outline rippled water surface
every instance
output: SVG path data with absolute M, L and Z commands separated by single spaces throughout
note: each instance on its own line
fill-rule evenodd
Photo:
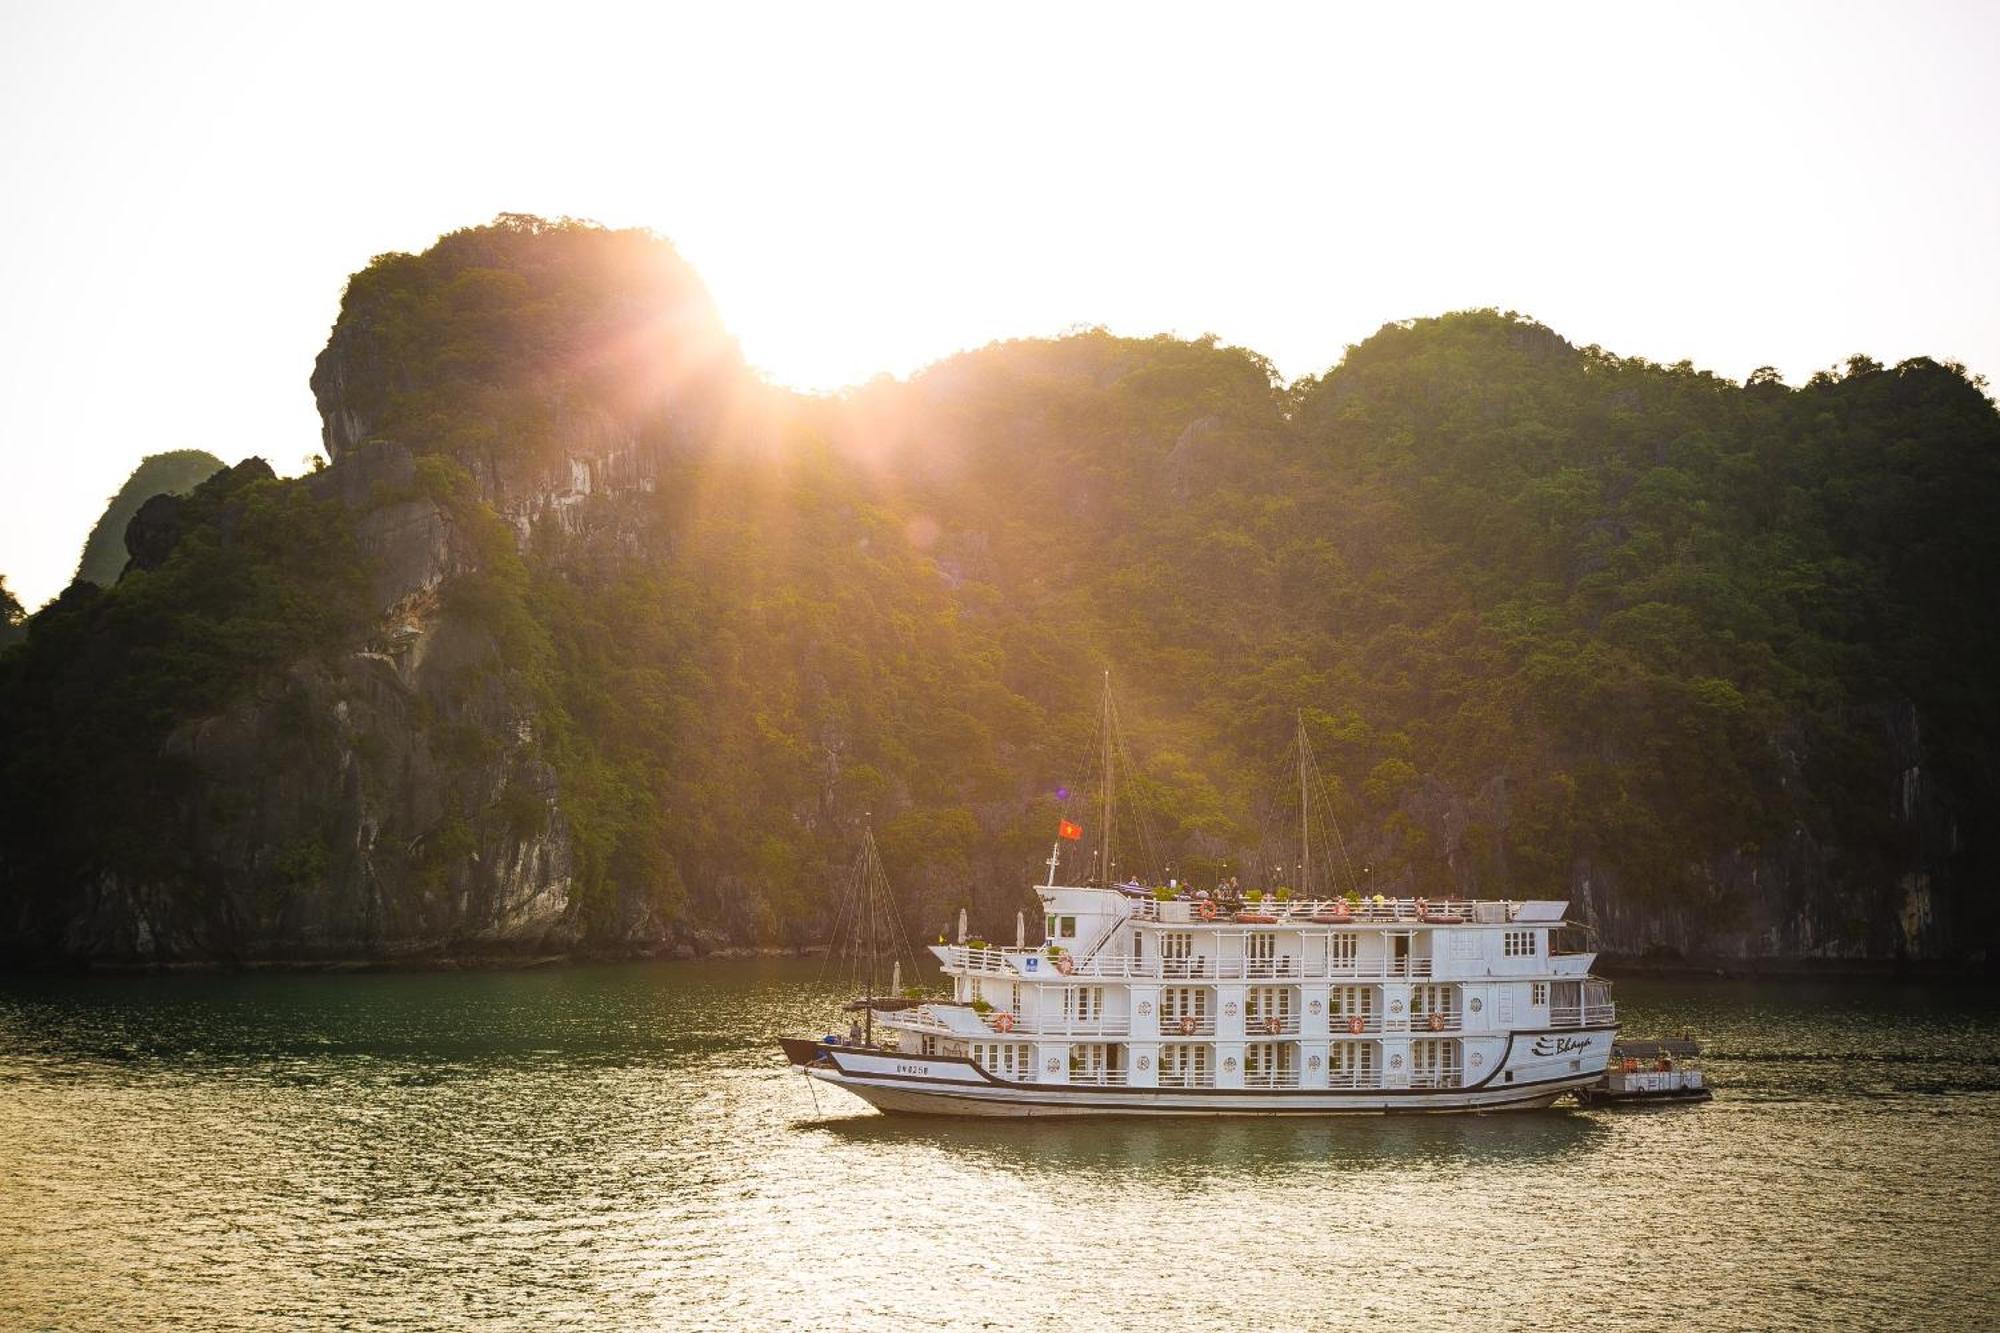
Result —
M 1709 1043 L 1719 1100 L 1705 1107 L 1299 1121 L 971 1123 L 889 1120 L 785 1070 L 769 1036 L 825 1030 L 835 997 L 814 987 L 815 963 L 767 961 L 456 974 L 37 979 L 0 982 L 0 1328 L 891 1327 L 1964 1328 L 2000 1325 L 1995 1188 L 2000 1182 L 2000 1008 L 1980 990 L 1871 983 L 1626 982 L 1616 988 L 1630 1035 L 1693 1029 Z

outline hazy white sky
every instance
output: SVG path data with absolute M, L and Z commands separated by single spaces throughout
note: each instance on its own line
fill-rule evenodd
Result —
M 702 271 L 751 360 L 780 382 L 823 389 L 913 368 L 990 340 L 1100 322 L 1121 333 L 1213 333 L 1264 352 L 1288 377 L 1318 372 L 1385 321 L 1486 304 L 1522 310 L 1580 342 L 1738 376 L 1773 363 L 1793 382 L 1852 353 L 1953 358 L 2000 380 L 2000 5 L 1159 6 L 891 5 L 121 4 L 0 2 L 0 572 L 31 608 L 60 590 L 102 505 L 144 453 L 189 446 L 297 470 L 318 439 L 307 379 L 349 273 L 386 249 L 421 249 L 442 232 L 511 210 L 580 216 L 661 231 Z

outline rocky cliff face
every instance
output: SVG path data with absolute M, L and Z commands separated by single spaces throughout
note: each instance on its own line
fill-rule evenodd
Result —
M 509 692 L 492 632 L 450 605 L 447 585 L 480 572 L 479 555 L 442 503 L 412 492 L 414 459 L 400 446 L 376 444 L 345 449 L 334 467 L 309 479 L 312 491 L 353 510 L 360 547 L 371 556 L 371 631 L 338 653 L 296 662 L 221 713 L 182 723 L 165 740 L 166 756 L 184 777 L 170 824 L 192 856 L 189 874 L 200 890 L 103 874 L 91 883 L 57 943 L 62 954 L 104 962 L 392 958 L 444 954 L 529 954 L 573 950 L 588 934 L 570 899 L 572 854 L 551 768 L 538 754 L 534 713 Z M 173 543 L 164 514 L 134 524 L 134 559 L 157 558 Z M 665 941 L 658 924 L 635 919 L 625 934 L 633 944 Z
M 1880 717 L 1888 760 L 1878 773 L 1892 871 L 1855 864 L 1854 847 L 1831 830 L 1797 822 L 1773 845 L 1689 862 L 1681 893 L 1663 897 L 1632 884 L 1612 868 L 1580 858 L 1569 869 L 1564 892 L 1608 959 L 1655 966 L 1942 964 L 1964 961 L 1983 924 L 1969 906 L 1961 865 L 1966 848 L 1951 796 L 1923 766 L 1917 709 L 1903 700 Z M 1401 814 L 1427 831 L 1454 871 L 1455 891 L 1466 896 L 1521 896 L 1504 869 L 1481 864 L 1470 830 L 1506 831 L 1510 820 L 1504 780 L 1465 795 L 1428 780 L 1403 803 Z M 1795 763 L 1785 775 L 1802 813 L 1815 811 L 1820 801 Z

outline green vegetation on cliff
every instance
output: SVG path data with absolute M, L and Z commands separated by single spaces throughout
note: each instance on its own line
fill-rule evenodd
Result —
M 25 612 L 15 595 L 6 587 L 5 576 L 0 574 L 0 647 L 4 647 L 25 635 Z
M 438 720 L 435 749 L 469 772 L 504 750 L 518 775 L 361 820 L 411 820 L 412 893 L 443 895 L 459 860 L 544 865 L 561 843 L 571 937 L 610 943 L 703 926 L 746 940 L 814 940 L 860 820 L 872 819 L 916 930 L 936 929 L 964 902 L 1000 929 L 1051 837 L 1057 787 L 1086 785 L 1099 671 L 1113 671 L 1141 770 L 1118 854 L 1124 870 L 1281 881 L 1296 852 L 1284 753 L 1296 713 L 1311 728 L 1359 874 L 1404 891 L 1589 898 L 1625 948 L 1763 930 L 1768 951 L 1975 953 L 1992 940 L 1999 636 L 1989 614 L 2000 579 L 2000 416 L 1963 369 L 1920 359 L 1887 368 L 1861 357 L 1794 390 L 1762 371 L 1745 384 L 1580 347 L 1521 317 L 1483 310 L 1385 327 L 1321 377 L 1287 387 L 1255 354 L 1208 340 L 1122 339 L 1100 332 L 995 345 L 835 400 L 791 398 L 748 377 L 698 282 L 666 245 L 642 234 L 508 217 L 358 273 L 313 381 L 338 479 L 364 441 L 389 440 L 419 454 L 418 480 L 476 555 L 404 616 L 474 628 L 484 648 L 453 664 L 441 700 L 504 695 L 531 720 L 505 736 Z M 350 651 L 382 639 L 358 609 L 366 571 L 341 522 L 295 483 L 268 481 L 188 516 L 170 560 L 105 592 L 71 589 L 0 664 L 0 725 L 21 730 L 6 765 L 0 872 L 58 885 L 91 868 L 152 875 L 123 814 L 95 841 L 73 808 L 102 766 L 137 811 L 175 774 L 156 741 L 306 653 Z M 517 778 L 523 764 L 552 773 L 553 807 Z
M 78 581 L 31 619 L 28 640 L 0 656 L 0 793 L 0 841 L 7 888 L 18 904 L 109 872 L 160 881 L 183 893 L 199 894 L 205 867 L 188 829 L 172 827 L 170 793 L 188 777 L 182 760 L 162 747 L 177 722 L 211 714 L 305 654 L 330 648 L 364 625 L 365 562 L 340 507 L 316 501 L 299 485 L 278 480 L 260 460 L 250 460 L 203 483 L 166 511 L 175 534 L 157 565 L 136 568 L 110 588 Z
M 222 461 L 204 450 L 186 449 L 151 455 L 144 458 L 110 502 L 85 542 L 75 578 L 107 587 L 117 582 L 129 556 L 125 544 L 126 527 L 145 501 L 157 494 L 184 495 L 225 467 Z

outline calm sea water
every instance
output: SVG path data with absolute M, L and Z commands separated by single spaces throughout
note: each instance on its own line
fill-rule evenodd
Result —
M 2000 1006 L 1979 990 L 1880 984 L 1621 983 L 1627 1033 L 1694 1030 L 1709 1042 L 1721 1097 L 1707 1107 L 1325 1120 L 996 1124 L 890 1120 L 785 1070 L 768 1036 L 825 1029 L 835 996 L 815 988 L 816 963 L 768 961 L 454 974 L 38 979 L 0 981 L 0 1328 L 372 1329 L 714 1326 L 873 1328 L 940 1326 L 1701 1329 L 1964 1328 L 2000 1326 L 1995 1186 L 2000 1184 Z

